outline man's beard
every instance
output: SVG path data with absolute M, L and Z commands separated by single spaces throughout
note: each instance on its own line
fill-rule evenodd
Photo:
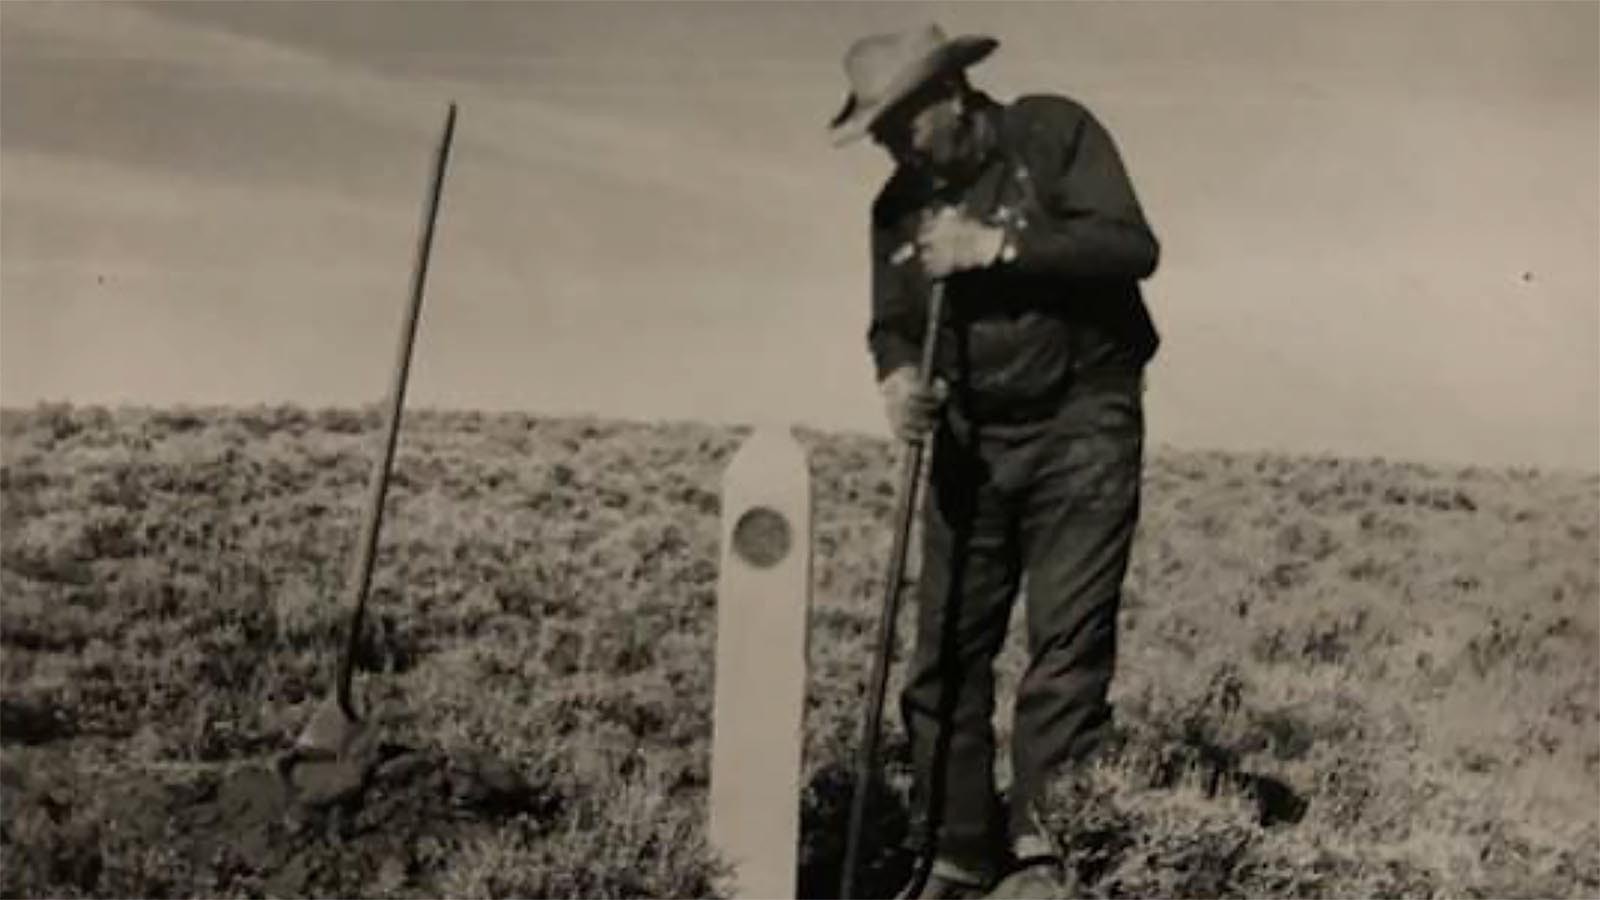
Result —
M 921 173 L 936 180 L 946 182 L 957 182 L 965 180 L 973 175 L 980 161 L 977 135 L 970 118 L 963 116 L 937 135 L 926 151 L 912 151 L 912 166 Z

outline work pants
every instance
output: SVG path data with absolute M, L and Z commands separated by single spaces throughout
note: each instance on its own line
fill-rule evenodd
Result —
M 1074 386 L 1055 413 L 1039 424 L 986 427 L 950 411 L 935 433 L 927 495 L 914 651 L 900 705 L 914 760 L 913 838 L 939 859 L 968 871 L 993 872 L 999 858 L 1023 835 L 1042 836 L 1033 809 L 1052 776 L 1087 757 L 1105 737 L 1112 718 L 1107 696 L 1114 670 L 1119 602 L 1138 515 L 1143 449 L 1142 382 L 1135 377 Z M 1029 666 L 1017 690 L 1011 755 L 1014 773 L 1008 811 L 1002 809 L 995 782 L 994 659 L 1004 643 L 1012 608 L 1024 575 Z

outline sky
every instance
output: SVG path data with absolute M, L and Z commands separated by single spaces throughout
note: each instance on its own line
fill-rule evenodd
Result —
M 970 76 L 1000 101 L 1031 93 L 1062 93 L 1087 105 L 1111 130 L 1164 252 L 1144 291 L 1164 343 L 1151 369 L 1147 416 L 1151 442 L 1184 447 L 1600 470 L 1600 4 L 1585 2 L 688 3 L 420 2 L 42 3 L 0 2 L 0 403 L 353 405 L 379 402 L 387 389 L 431 164 L 449 101 L 459 112 L 408 391 L 408 405 L 728 423 L 782 422 L 887 435 L 867 353 L 867 207 L 889 164 L 871 144 L 833 148 L 825 125 L 844 100 L 843 51 L 859 35 L 937 22 L 948 32 L 993 35 L 1001 47 Z

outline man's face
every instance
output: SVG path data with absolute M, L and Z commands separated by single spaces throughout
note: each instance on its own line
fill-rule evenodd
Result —
M 882 115 L 872 129 L 873 138 L 899 165 L 937 172 L 946 172 L 956 168 L 963 154 L 963 125 L 959 92 L 948 81 L 938 81 L 925 86 L 906 98 Z

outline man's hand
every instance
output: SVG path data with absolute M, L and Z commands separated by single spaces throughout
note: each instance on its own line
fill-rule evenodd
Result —
M 920 441 L 931 431 L 937 414 L 948 395 L 948 387 L 942 379 L 935 379 L 931 388 L 922 389 L 915 369 L 908 366 L 896 370 L 886 377 L 879 386 L 884 399 L 891 430 L 898 439 L 908 442 Z
M 957 272 L 987 267 L 999 258 L 1005 238 L 1003 229 L 976 221 L 948 206 L 924 220 L 918 231 L 916 242 L 923 267 L 929 277 L 937 279 Z

